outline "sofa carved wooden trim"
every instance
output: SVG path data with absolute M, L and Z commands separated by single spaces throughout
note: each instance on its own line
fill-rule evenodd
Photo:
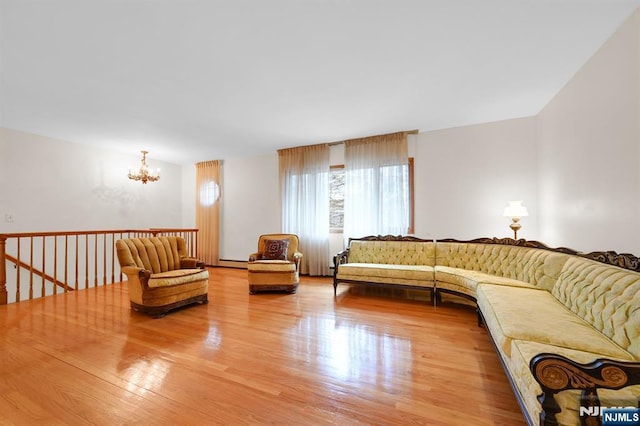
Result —
M 116 250 L 122 272 L 126 274 L 131 306 L 134 310 L 149 314 L 156 318 L 163 316 L 171 310 L 187 305 L 197 303 L 206 304 L 208 300 L 208 273 L 203 262 L 187 256 L 187 250 L 184 238 L 173 236 L 167 237 L 133 238 L 116 240 Z
M 479 317 L 495 347 L 527 422 L 531 425 L 581 425 L 600 424 L 601 419 L 593 413 L 600 413 L 600 407 L 638 406 L 640 399 L 640 259 L 630 254 L 619 254 L 613 251 L 582 253 L 565 247 L 551 248 L 537 241 L 489 238 L 465 241 L 450 239 L 433 241 L 433 260 L 422 262 L 433 265 L 435 302 L 443 292 L 475 301 Z M 404 237 L 367 237 L 381 246 L 368 248 L 372 260 L 386 257 L 375 250 L 395 248 L 384 243 L 395 239 L 407 241 Z M 334 287 L 346 277 L 343 270 L 351 260 L 343 251 L 335 257 Z
M 561 413 L 561 408 L 553 396 L 562 391 L 576 389 L 581 391 L 580 404 L 588 413 L 600 412 L 601 406 L 598 389 L 606 389 L 617 390 L 630 386 L 640 384 L 640 363 L 634 363 L 599 359 L 587 364 L 578 363 L 560 355 L 549 353 L 544 353 L 535 356 L 531 361 L 530 368 L 537 382 L 541 385 L 543 392 L 538 398 L 543 408 L 540 417 L 540 423 L 544 425 L 557 425 L 556 414 Z M 589 424 L 585 419 L 584 424 Z M 596 422 L 590 424 L 602 424 Z

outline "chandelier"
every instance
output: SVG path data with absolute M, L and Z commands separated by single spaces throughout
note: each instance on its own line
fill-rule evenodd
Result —
M 143 184 L 145 184 L 149 181 L 154 182 L 160 179 L 160 169 L 158 169 L 154 172 L 150 172 L 148 166 L 146 162 L 146 155 L 149 151 L 141 150 L 142 155 L 141 165 L 138 171 L 130 169 L 128 174 L 128 178 L 137 181 L 142 181 Z

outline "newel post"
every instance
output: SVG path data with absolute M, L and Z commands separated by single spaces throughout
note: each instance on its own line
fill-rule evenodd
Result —
M 7 236 L 0 235 L 0 305 L 6 305 L 8 299 L 7 295 L 6 280 L 6 265 L 5 252 Z

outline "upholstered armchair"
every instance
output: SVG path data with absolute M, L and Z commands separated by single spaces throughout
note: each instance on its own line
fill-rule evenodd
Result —
M 168 237 L 133 238 L 116 240 L 116 250 L 121 270 L 127 277 L 131 308 L 135 310 L 150 314 L 156 317 L 164 316 L 168 311 L 192 303 L 208 303 L 208 273 L 203 262 L 187 256 L 186 241 L 181 237 L 170 236 Z
M 295 293 L 299 283 L 299 274 L 300 262 L 303 255 L 298 251 L 299 241 L 297 236 L 293 234 L 266 234 L 260 236 L 258 243 L 258 251 L 249 256 L 248 271 L 249 290 L 250 294 L 266 291 L 277 291 Z

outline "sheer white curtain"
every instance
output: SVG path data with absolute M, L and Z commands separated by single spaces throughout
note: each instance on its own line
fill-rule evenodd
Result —
M 345 194 L 344 217 L 344 239 L 355 238 L 371 235 L 404 235 L 408 232 L 410 215 L 409 210 L 409 164 L 406 132 L 397 133 L 345 141 Z
M 279 150 L 279 169 L 281 192 L 282 216 L 282 232 L 297 234 L 300 242 L 300 250 L 303 254 L 301 265 L 301 273 L 313 275 L 330 275 L 329 230 L 329 148 L 328 144 L 308 146 Z

